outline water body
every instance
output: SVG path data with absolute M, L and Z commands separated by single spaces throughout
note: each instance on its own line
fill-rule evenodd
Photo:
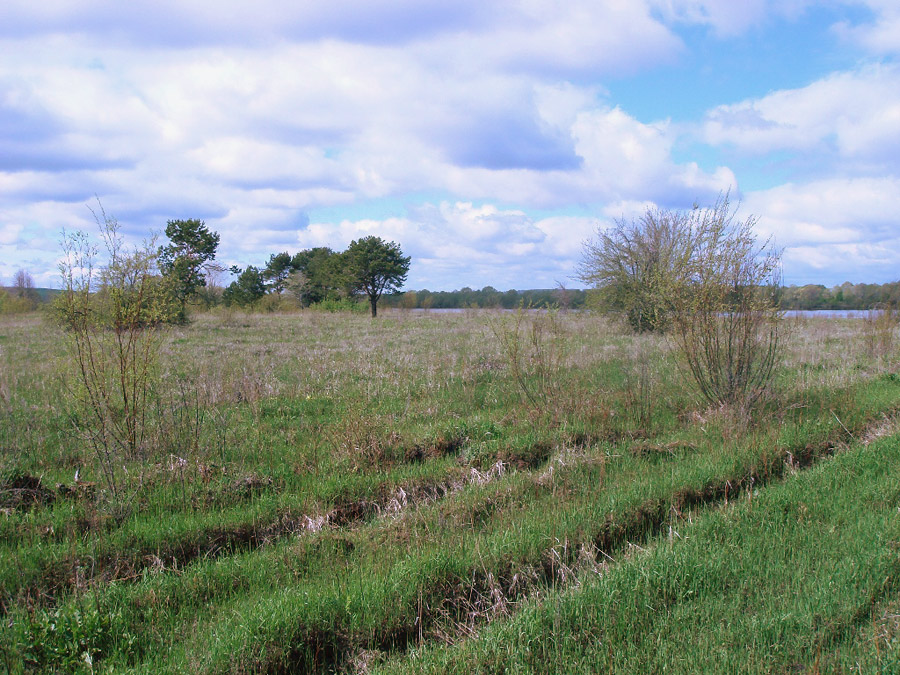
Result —
M 850 319 L 863 319 L 868 317 L 872 311 L 878 312 L 879 310 L 789 310 L 785 312 L 785 317 L 829 318 Z
M 863 319 L 868 317 L 871 311 L 880 311 L 878 310 L 787 310 L 784 315 L 788 317 L 823 318 L 844 319 Z M 451 314 L 463 313 L 467 311 L 474 311 L 479 312 L 483 311 L 512 313 L 518 311 L 514 309 L 503 309 L 497 308 L 477 309 L 471 310 L 463 308 L 434 308 L 426 310 L 421 308 L 407 310 L 416 313 Z M 540 311 L 531 308 L 530 312 Z

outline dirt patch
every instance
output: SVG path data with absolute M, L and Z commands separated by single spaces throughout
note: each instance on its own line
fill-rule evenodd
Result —
M 405 451 L 404 455 L 404 461 L 408 463 L 416 463 L 425 461 L 427 459 L 440 458 L 453 455 L 457 455 L 463 448 L 467 441 L 467 437 L 449 436 L 440 436 L 431 442 L 422 444 L 418 444 Z

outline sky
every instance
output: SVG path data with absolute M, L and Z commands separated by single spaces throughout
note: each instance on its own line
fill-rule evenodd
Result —
M 164 232 L 168 219 L 200 218 L 221 236 L 218 258 L 227 266 L 264 265 L 272 253 L 324 246 L 342 251 L 352 240 L 372 234 L 397 243 L 412 260 L 407 289 L 581 287 L 575 276 L 585 240 L 620 219 L 631 220 L 650 208 L 681 209 L 711 204 L 728 192 L 741 218 L 755 218 L 757 235 L 782 249 L 785 284 L 894 281 L 900 279 L 900 7 L 898 0 L 339 0 L 319 1 L 239 0 L 4 0 L 0 5 L 0 285 L 25 268 L 38 286 L 58 287 L 63 232 L 97 232 L 92 211 L 100 203 L 133 244 Z

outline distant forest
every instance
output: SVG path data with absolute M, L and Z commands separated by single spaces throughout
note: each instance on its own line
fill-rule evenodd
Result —
M 788 286 L 783 289 L 781 304 L 782 308 L 788 310 L 864 310 L 881 307 L 900 307 L 900 282 L 893 282 L 882 284 L 853 284 L 846 282 L 840 285 L 829 288 L 823 285 Z
M 469 307 L 514 309 L 522 305 L 533 307 L 557 306 L 563 308 L 577 309 L 589 304 L 592 292 L 579 289 L 559 289 L 510 290 L 503 292 L 489 286 L 479 290 L 468 288 L 452 291 L 411 291 L 382 297 L 385 306 L 423 309 L 465 308 Z M 881 284 L 853 284 L 846 282 L 831 288 L 821 285 L 788 286 L 783 288 L 781 298 L 781 307 L 786 310 L 865 310 L 883 306 L 900 307 L 900 282 Z
M 418 309 L 498 308 L 514 309 L 520 306 L 533 307 L 555 306 L 567 309 L 576 309 L 584 306 L 589 291 L 577 289 L 544 289 L 500 291 L 490 286 L 477 290 L 467 287 L 452 291 L 431 291 L 427 290 L 413 291 L 382 296 L 383 306 Z
M 544 307 L 551 306 L 570 309 L 584 308 L 593 292 L 580 289 L 542 289 L 501 291 L 488 286 L 478 290 L 467 287 L 452 291 L 431 291 L 426 289 L 381 296 L 381 306 L 414 309 L 442 309 L 491 308 L 514 309 L 521 306 L 532 307 Z M 853 284 L 847 282 L 831 288 L 821 285 L 788 286 L 782 289 L 781 307 L 786 310 L 865 310 L 883 306 L 900 307 L 900 282 L 880 284 Z M 28 291 L 32 298 L 30 307 L 47 302 L 60 292 L 56 289 L 34 288 Z M 4 296 L 10 301 L 22 293 L 22 289 L 0 287 L 0 314 L 4 308 Z M 210 288 L 205 295 L 206 306 L 212 306 L 221 301 L 221 289 Z

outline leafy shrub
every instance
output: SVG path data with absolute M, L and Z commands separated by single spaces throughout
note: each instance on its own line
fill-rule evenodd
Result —
M 177 318 L 179 307 L 169 292 L 168 283 L 156 272 L 156 249 L 151 241 L 142 247 L 127 250 L 119 233 L 118 223 L 101 210 L 102 218 L 97 219 L 108 261 L 102 268 L 97 263 L 99 248 L 84 232 L 64 237 L 64 259 L 60 266 L 63 279 L 63 290 L 56 300 L 53 309 L 56 318 L 66 330 L 69 353 L 67 380 L 73 404 L 73 419 L 92 447 L 107 485 L 113 494 L 117 494 L 116 472 L 123 460 L 135 458 L 143 448 L 148 428 L 147 412 L 158 380 L 157 361 L 164 326 Z

